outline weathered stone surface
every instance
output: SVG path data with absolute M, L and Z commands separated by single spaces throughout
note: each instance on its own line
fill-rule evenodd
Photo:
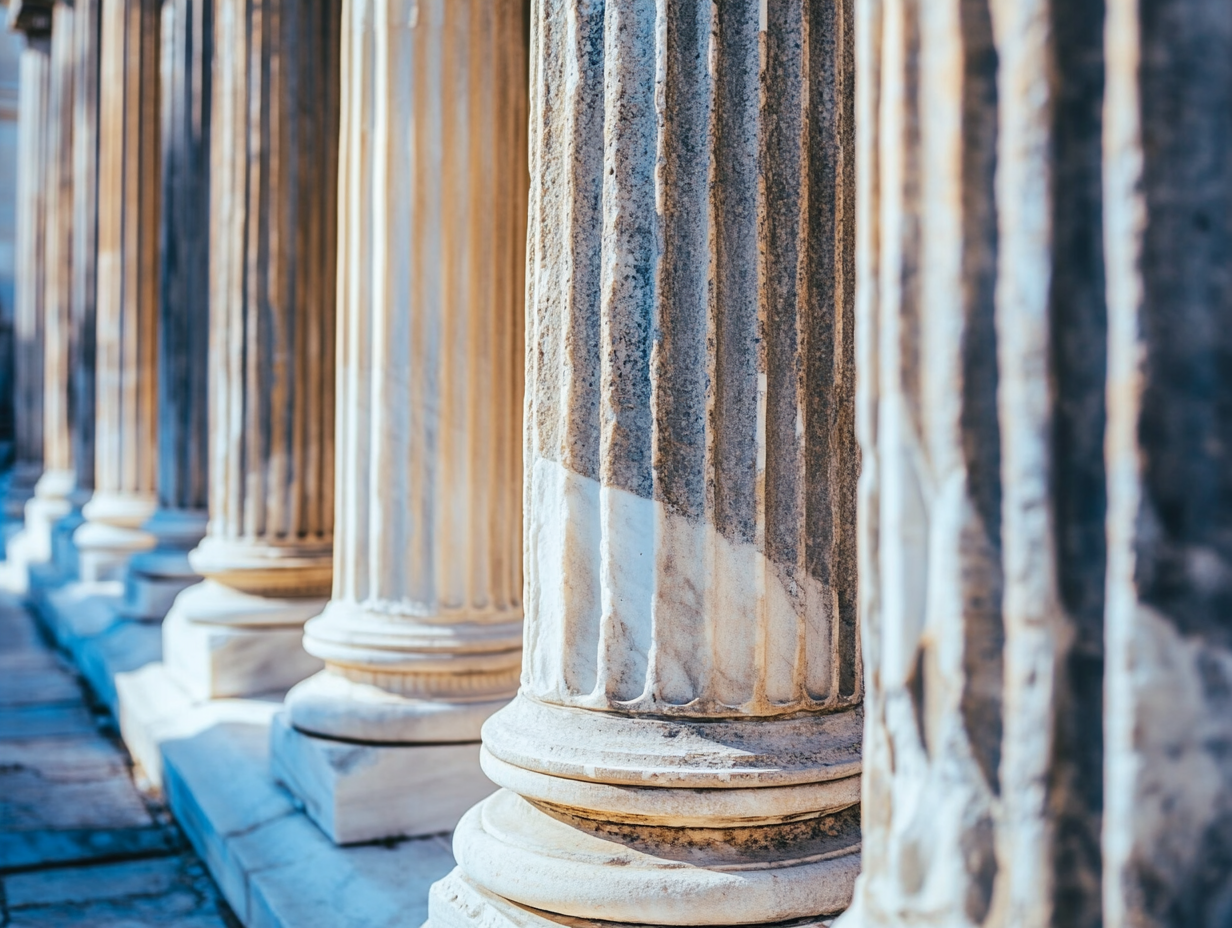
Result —
M 854 507 L 859 458 L 854 438 L 852 23 L 848 3 L 744 5 L 557 0 L 533 5 L 525 482 L 527 584 L 526 651 L 520 696 L 484 724 L 485 770 L 504 789 L 467 814 L 454 837 L 461 879 L 550 917 L 669 924 L 742 924 L 833 915 L 847 904 L 858 867 L 859 705 L 862 693 L 856 614 Z M 433 924 L 458 923 L 451 901 L 434 896 Z
M 1232 130 L 1232 20 L 1219 5 L 1199 2 L 1139 3 L 1108 3 L 1108 71 L 1105 144 L 1106 234 L 1108 269 L 1108 563 L 1106 715 L 1105 924 L 1111 928 L 1214 927 L 1232 919 L 1232 599 L 1232 418 L 1228 414 L 1232 388 L 1232 291 L 1227 270 L 1232 259 L 1232 167 L 1224 155 Z

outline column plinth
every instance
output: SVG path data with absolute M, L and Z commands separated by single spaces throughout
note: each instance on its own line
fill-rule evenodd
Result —
M 82 580 L 123 579 L 131 556 L 154 546 L 156 539 L 141 528 L 156 509 L 158 281 L 159 185 L 150 179 L 159 177 L 159 128 L 160 0 L 103 0 L 101 8 L 102 35 L 100 59 L 98 230 L 96 330 L 96 406 L 95 493 L 81 511 L 86 521 L 73 535 Z
M 535 4 L 531 23 L 531 201 L 529 230 L 526 449 L 527 650 L 518 698 L 483 725 L 483 769 L 502 789 L 465 815 L 453 837 L 458 869 L 431 891 L 430 924 L 573 924 L 573 918 L 651 925 L 811 924 L 846 907 L 859 869 L 862 690 L 855 610 L 854 507 L 858 460 L 853 427 L 851 34 L 848 5 L 827 3 L 737 7 L 610 2 Z
M 524 0 L 471 0 L 425 4 L 347 0 L 343 17 L 342 217 L 340 251 L 339 500 L 332 601 L 305 629 L 305 648 L 326 663 L 326 670 L 292 689 L 273 737 L 273 770 L 304 802 L 315 821 L 339 844 L 449 830 L 467 808 L 494 789 L 478 765 L 481 724 L 516 693 L 522 643 L 520 543 L 521 270 L 525 238 Z M 363 763 L 338 764 L 335 738 L 363 753 Z
M 333 504 L 338 90 L 337 34 L 341 0 L 320 0 L 291 4 L 276 0 L 214 0 L 209 173 L 209 519 L 205 537 L 188 555 L 188 566 L 205 580 L 180 592 L 164 623 L 164 661 L 189 691 L 199 698 L 239 696 L 286 689 L 322 666 L 301 647 L 302 624 L 326 605 L 332 573 Z

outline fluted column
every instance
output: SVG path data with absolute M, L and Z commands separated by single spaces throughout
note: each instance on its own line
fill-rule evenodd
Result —
M 168 0 L 163 7 L 160 279 L 158 365 L 159 442 L 158 455 L 158 511 L 143 528 L 157 539 L 157 548 L 133 558 L 126 581 L 124 612 L 142 619 L 162 619 L 179 593 L 200 578 L 188 563 L 188 552 L 204 538 L 207 523 L 208 485 L 209 254 L 210 162 L 211 74 L 213 59 L 213 0 Z
M 1100 837 L 1104 771 L 1102 696 L 1106 544 L 1104 452 L 1106 326 L 1100 164 L 1104 57 L 1102 3 L 946 2 L 860 0 L 857 5 L 859 164 L 858 272 L 859 428 L 863 459 L 861 491 L 861 618 L 868 685 L 864 747 L 863 875 L 842 926 L 1102 926 Z
M 164 626 L 164 658 L 188 688 L 202 698 L 260 692 L 291 686 L 321 666 L 301 649 L 302 623 L 323 609 L 331 583 L 334 510 L 334 373 L 340 0 L 215 0 L 210 187 L 210 424 L 209 523 L 206 537 L 190 556 L 191 567 L 207 579 L 180 594 Z
M 659 925 L 761 923 L 823 916 L 846 906 L 859 865 L 860 674 L 856 619 L 854 507 L 858 460 L 853 434 L 851 25 L 846 4 L 827 2 L 719 5 L 611 0 L 605 4 L 537 1 L 532 16 L 532 118 L 526 442 L 527 650 L 519 696 L 483 727 L 483 769 L 503 789 L 465 815 L 454 835 L 458 869 L 431 891 L 432 925 L 517 924 L 529 906 L 544 923 L 576 918 Z
M 333 598 L 323 614 L 306 625 L 305 647 L 326 662 L 326 670 L 293 689 L 287 699 L 289 728 L 276 722 L 273 767 L 338 843 L 444 831 L 493 788 L 478 767 L 480 726 L 516 692 L 522 647 L 521 494 L 521 422 L 526 188 L 525 0 L 350 0 L 344 5 L 341 182 L 337 522 Z M 328 738 L 367 744 L 362 785 L 328 763 L 338 744 Z M 386 790 L 373 780 L 378 764 Z
M 1232 769 L 1227 750 L 1232 741 L 1232 327 L 1232 169 L 1226 150 L 1232 127 L 1232 20 L 1223 6 L 1186 0 L 1165 5 L 1110 0 L 1107 11 L 1108 55 L 1104 176 L 1108 285 L 1108 537 L 1104 925 L 1108 928 L 1173 928 L 1220 925 L 1232 917 Z
M 102 0 L 73 0 L 73 58 L 72 196 L 71 267 L 69 304 L 69 425 L 74 477 L 70 501 L 73 509 L 53 530 L 53 559 L 62 577 L 75 577 L 79 574 L 78 553 L 72 537 L 84 521 L 82 510 L 91 498 L 95 483 L 95 312 L 97 292 L 100 61 Z
M 9 5 L 9 26 L 25 35 L 20 65 L 19 130 L 13 349 L 14 377 L 14 464 L 6 480 L 4 515 L 9 520 L 23 520 L 24 508 L 43 469 L 43 330 L 44 326 L 46 177 L 48 173 L 47 135 L 49 119 L 51 2 L 35 3 L 25 1 Z
M 53 5 L 47 107 L 44 219 L 43 369 L 43 470 L 25 512 L 26 558 L 29 563 L 47 562 L 52 556 L 52 525 L 68 513 L 75 476 L 70 419 L 71 365 L 71 295 L 73 227 L 73 183 L 74 61 L 75 47 L 74 6 L 61 0 Z
M 74 535 L 83 579 L 121 578 L 131 555 L 154 545 L 154 537 L 141 529 L 156 507 L 159 188 L 159 84 L 160 0 L 102 0 L 102 39 L 100 73 L 98 248 L 97 258 L 95 492 L 83 511 L 87 521 Z

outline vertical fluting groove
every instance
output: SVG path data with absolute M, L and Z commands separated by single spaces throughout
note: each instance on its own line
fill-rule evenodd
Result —
M 532 40 L 532 190 L 528 250 L 528 377 L 526 506 L 537 515 L 527 527 L 529 578 L 526 686 L 538 698 L 575 705 L 721 716 L 842 707 L 860 699 L 855 587 L 854 346 L 854 130 L 850 88 L 853 46 L 849 7 L 800 1 L 765 10 L 651 0 L 539 0 Z
M 331 542 L 334 510 L 333 454 L 336 286 L 338 81 L 340 73 L 335 40 L 341 20 L 341 0 L 289 4 L 279 0 L 216 0 L 215 48 L 226 48 L 214 69 L 211 189 L 213 222 L 210 252 L 213 328 L 211 461 L 211 537 L 265 546 L 320 546 Z
M 521 341 L 517 341 L 522 281 L 512 270 L 524 254 L 525 159 L 524 60 L 520 0 L 347 0 L 343 34 L 344 86 L 341 200 L 344 208 L 340 296 L 339 491 L 347 509 L 337 540 L 334 598 L 374 614 L 422 622 L 495 624 L 521 620 L 519 443 L 516 436 L 522 405 Z M 390 499 L 405 500 L 405 509 L 389 506 Z M 309 635 L 329 636 L 324 626 Z
M 18 272 L 16 283 L 14 321 L 15 407 L 15 463 L 37 474 L 43 464 L 45 418 L 43 412 L 44 374 L 44 312 L 46 267 L 45 200 L 46 174 L 48 170 L 46 114 L 50 89 L 50 40 L 45 36 L 29 35 L 21 55 L 20 65 L 19 132 L 19 175 L 16 226 Z
M 70 430 L 71 353 L 71 310 L 73 195 L 73 177 L 74 7 L 58 2 L 54 8 L 51 44 L 48 110 L 48 156 L 47 161 L 44 326 L 44 467 L 47 472 L 73 472 L 73 449 Z
M 87 491 L 95 488 L 96 402 L 95 374 L 96 352 L 95 315 L 97 295 L 98 205 L 99 187 L 99 141 L 101 0 L 74 0 L 73 198 L 71 311 L 72 323 L 70 416 L 74 446 L 73 457 L 78 491 Z
M 98 265 L 96 389 L 97 414 L 96 485 L 99 492 L 152 499 L 156 488 L 157 418 L 156 383 L 159 198 L 159 157 L 159 44 L 161 38 L 159 4 L 154 0 L 103 0 L 102 11 L 104 33 L 101 53 Z
M 168 510 L 205 511 L 208 501 L 209 227 L 202 217 L 208 216 L 210 204 L 209 177 L 212 61 L 213 57 L 213 0 L 175 0 L 165 5 L 163 60 L 162 211 L 160 243 L 159 390 L 160 425 L 158 494 L 160 506 Z

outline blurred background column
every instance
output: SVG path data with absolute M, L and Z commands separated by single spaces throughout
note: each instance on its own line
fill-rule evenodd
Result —
M 50 118 L 50 99 L 52 3 L 11 0 L 7 17 L 10 29 L 22 33 L 25 41 L 21 53 L 17 174 L 15 287 L 13 323 L 14 417 L 14 462 L 5 482 L 4 517 L 9 522 L 22 522 L 26 505 L 43 470 L 43 399 L 46 187 L 49 171 L 47 146 Z
M 199 698 L 253 694 L 288 687 L 321 668 L 302 648 L 302 624 L 325 606 L 331 585 L 334 502 L 335 307 L 341 0 L 216 0 L 211 112 L 210 228 L 209 523 L 206 538 L 191 552 L 190 565 L 206 580 L 180 593 L 164 625 L 164 661 L 186 688 Z
M 96 358 L 95 492 L 82 511 L 87 521 L 74 534 L 83 580 L 122 579 L 131 555 L 154 546 L 155 538 L 141 528 L 156 507 L 158 283 L 160 175 L 159 74 L 160 0 L 102 0 L 100 84 Z
M 465 810 L 494 789 L 478 765 L 480 725 L 515 694 L 522 660 L 521 431 L 526 174 L 525 3 L 521 0 L 450 0 L 444 4 L 346 0 L 343 24 L 343 79 L 338 412 L 339 478 L 332 601 L 306 628 L 306 650 L 325 661 L 328 669 L 292 689 L 273 736 L 275 774 L 296 792 L 319 825 L 339 844 L 449 830 Z M 346 766 L 334 762 L 339 750 L 364 754 Z
M 143 528 L 157 539 L 157 547 L 132 559 L 127 578 L 123 611 L 134 618 L 163 619 L 178 593 L 200 578 L 188 563 L 188 553 L 206 534 L 208 495 L 209 248 L 211 75 L 213 60 L 213 0 L 165 0 L 163 8 L 162 80 L 162 194 L 161 209 L 158 386 L 159 419 L 158 488 L 159 509 Z
M 75 25 L 73 3 L 60 0 L 54 3 L 50 58 L 45 175 L 43 342 L 43 415 L 44 467 L 31 500 L 27 503 L 24 533 L 26 537 L 24 556 L 27 565 L 43 564 L 52 558 L 52 525 L 68 513 L 75 477 L 70 417 L 72 380 L 71 313 L 73 257 L 73 157 Z
M 61 578 L 77 578 L 79 571 L 77 548 L 72 539 L 77 528 L 85 521 L 81 511 L 93 494 L 95 482 L 95 313 L 97 300 L 100 62 L 102 0 L 73 0 L 74 49 L 72 56 L 74 77 L 72 147 L 73 164 L 70 305 L 69 418 L 74 476 L 70 500 L 73 510 L 53 528 L 53 559 Z
M 0 178 L 0 470 L 6 473 L 13 463 L 14 441 L 14 356 L 13 347 L 16 207 L 19 163 L 19 135 L 20 61 L 24 40 L 21 34 L 0 26 L 0 161 L 11 167 Z M 3 494 L 4 477 L 0 477 L 0 494 Z
M 711 4 L 571 1 L 536 4 L 531 23 L 531 177 L 525 481 L 527 570 L 526 652 L 520 695 L 483 726 L 483 769 L 502 789 L 463 817 L 453 837 L 458 869 L 431 889 L 430 921 L 433 926 L 520 924 L 528 906 L 544 921 L 586 919 L 650 925 L 740 925 L 822 917 L 846 907 L 859 866 L 862 688 L 856 616 L 855 505 L 859 459 L 854 432 L 852 27 L 847 3 Z

